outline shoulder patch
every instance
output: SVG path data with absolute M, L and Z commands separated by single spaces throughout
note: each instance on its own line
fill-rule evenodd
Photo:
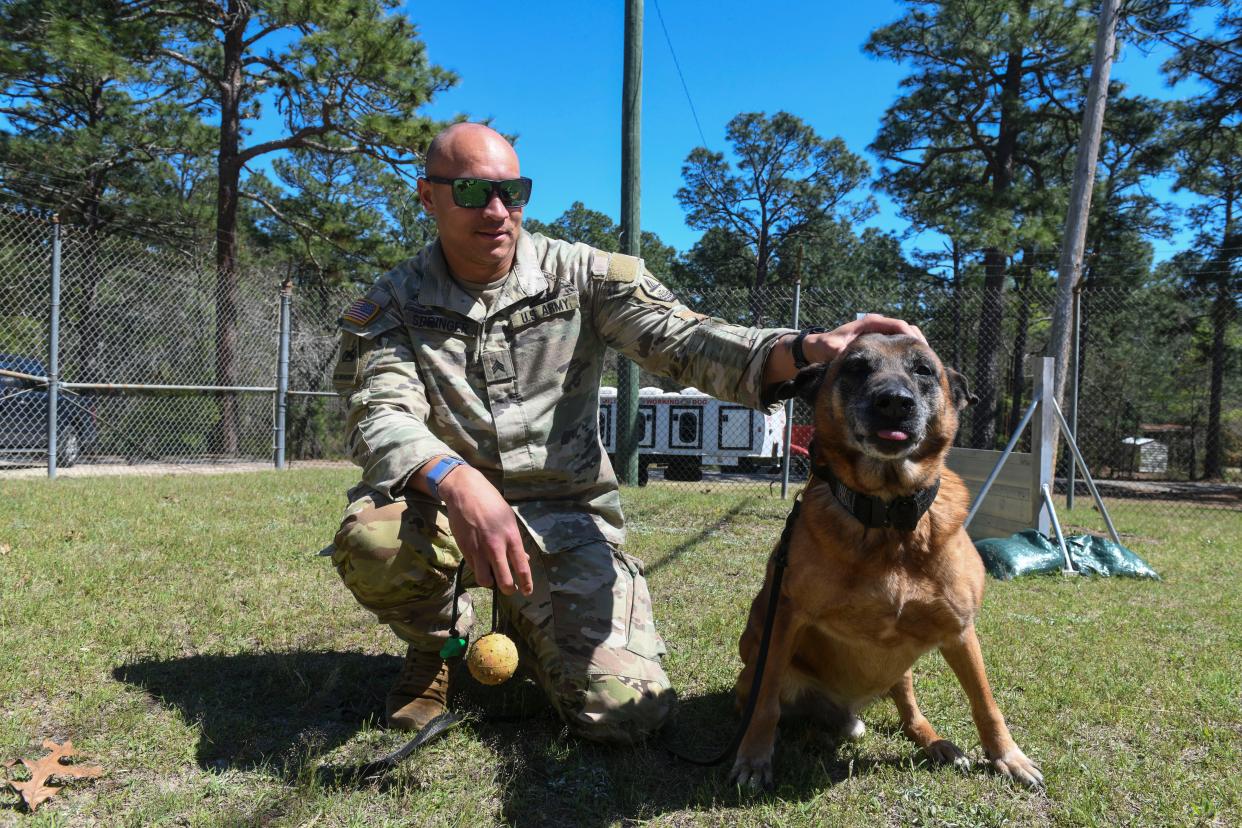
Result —
M 645 304 L 669 308 L 678 307 L 680 303 L 675 294 L 653 277 L 644 274 L 637 282 L 633 294 L 636 300 Z
M 604 281 L 619 282 L 633 282 L 644 270 L 644 263 L 642 258 L 616 253 L 610 255 L 608 270 Z
M 356 300 L 348 306 L 342 314 L 341 320 L 359 326 L 367 324 L 380 313 L 380 305 L 368 299 L 362 298 Z
M 607 275 L 609 266 L 609 254 L 603 251 L 598 250 L 594 250 L 591 255 L 590 264 L 590 271 L 593 276 L 598 277 L 603 277 Z

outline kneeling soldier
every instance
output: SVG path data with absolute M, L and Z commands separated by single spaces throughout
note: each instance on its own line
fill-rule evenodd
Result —
M 409 645 L 405 665 L 387 700 L 388 721 L 396 728 L 417 729 L 446 708 L 451 676 L 438 651 L 448 636 L 454 604 L 453 574 L 464 556 L 471 585 L 497 586 L 501 612 L 516 635 L 522 657 L 573 732 L 600 741 L 631 742 L 659 728 L 676 699 L 659 661 L 665 647 L 656 630 L 641 562 L 622 551 L 624 534 L 617 482 L 598 435 L 598 392 L 608 347 L 645 367 L 718 397 L 756 408 L 775 408 L 766 390 L 795 375 L 794 344 L 800 360 L 825 361 L 863 332 L 918 333 L 903 322 L 877 317 L 795 339 L 794 331 L 734 326 L 690 311 L 645 270 L 640 259 L 522 233 L 522 210 L 532 191 L 507 140 L 480 124 L 456 124 L 433 140 L 418 187 L 421 203 L 437 224 L 439 239 L 383 277 L 341 316 L 342 339 L 334 380 L 349 404 L 348 439 L 354 461 L 364 469 L 334 542 L 333 560 L 348 589 Z M 463 632 L 474 618 L 468 594 L 457 603 Z

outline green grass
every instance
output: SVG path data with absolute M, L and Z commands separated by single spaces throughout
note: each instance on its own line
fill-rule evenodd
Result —
M 0 794 L 0 825 L 585 825 L 1230 825 L 1242 822 L 1242 623 L 1238 568 L 1242 513 L 1115 504 L 1114 517 L 1127 542 L 1164 576 L 1164 582 L 1039 578 L 989 584 L 980 630 L 992 685 L 1017 741 L 1043 767 L 1048 791 L 1030 793 L 980 769 L 967 775 L 928 766 L 900 735 L 892 705 L 879 703 L 864 715 L 870 731 L 860 743 L 837 748 L 814 730 L 785 730 L 776 750 L 778 789 L 767 796 L 742 793 L 724 783 L 724 769 L 701 769 L 673 761 L 657 748 L 608 749 L 568 738 L 531 684 L 463 688 L 457 706 L 473 717 L 443 740 L 405 763 L 382 786 L 335 785 L 329 769 L 377 757 L 403 740 L 379 727 L 385 690 L 399 667 L 399 642 L 353 602 L 326 559 L 314 556 L 333 532 L 352 471 L 303 471 L 199 477 L 0 482 L 0 649 L 0 760 L 41 755 L 40 740 L 71 738 L 85 760 L 105 766 L 104 779 L 72 783 L 35 815 L 22 814 L 9 793 Z M 700 755 L 725 742 L 736 722 L 728 694 L 739 666 L 735 643 L 787 505 L 776 499 L 697 486 L 698 492 L 659 486 L 624 492 L 632 552 L 646 560 L 660 628 L 670 645 L 667 667 L 683 698 L 673 740 Z M 944 662 L 932 654 L 915 669 L 921 707 L 942 734 L 980 756 L 966 701 Z M 1071 526 L 1098 526 L 1098 515 L 1084 507 L 1062 518 Z

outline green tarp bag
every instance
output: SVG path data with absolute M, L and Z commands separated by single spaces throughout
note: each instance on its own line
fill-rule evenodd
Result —
M 1006 580 L 1025 575 L 1060 572 L 1063 566 L 1064 558 L 1058 544 L 1033 529 L 1028 529 L 1005 538 L 992 538 L 979 541 L 975 544 L 988 573 L 997 579 Z M 1106 538 L 1089 535 L 1065 537 L 1067 548 L 1076 571 L 1081 574 L 1140 577 L 1160 580 L 1158 575 L 1147 563 L 1131 550 Z

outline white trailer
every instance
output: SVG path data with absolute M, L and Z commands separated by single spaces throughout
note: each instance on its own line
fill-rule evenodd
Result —
M 779 466 L 785 419 L 783 408 L 771 416 L 733 403 L 722 402 L 691 387 L 675 393 L 647 386 L 639 391 L 639 449 L 640 485 L 646 485 L 648 465 L 666 465 L 666 480 L 701 480 L 703 465 L 718 465 L 727 470 L 754 471 L 766 466 L 773 468 Z M 611 457 L 616 455 L 616 388 L 602 386 L 599 400 L 600 438 Z

